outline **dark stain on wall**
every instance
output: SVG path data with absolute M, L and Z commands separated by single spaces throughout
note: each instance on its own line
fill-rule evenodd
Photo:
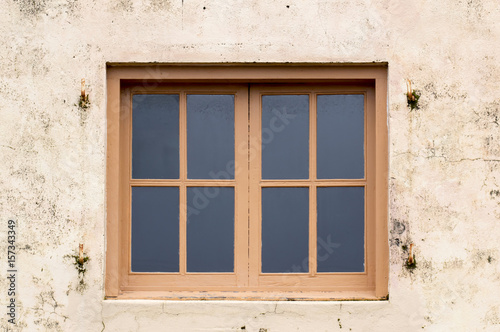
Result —
M 14 0 L 18 5 L 21 12 L 27 16 L 35 16 L 39 14 L 45 10 L 46 4 L 46 0 Z

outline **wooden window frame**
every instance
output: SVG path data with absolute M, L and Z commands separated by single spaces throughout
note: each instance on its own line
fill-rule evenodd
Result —
M 224 65 L 197 64 L 135 65 L 107 64 L 107 162 L 106 192 L 107 206 L 105 296 L 110 299 L 196 299 L 303 300 L 386 299 L 388 294 L 387 178 L 388 174 L 387 125 L 387 66 L 383 64 L 360 65 L 304 64 L 285 65 L 281 64 L 255 65 L 230 64 Z M 260 171 L 261 149 L 250 144 L 238 153 L 238 145 L 250 137 L 260 137 L 260 94 L 307 91 L 315 90 L 314 95 L 324 93 L 356 93 L 365 95 L 365 178 L 360 180 L 316 180 L 316 120 L 311 112 L 310 129 L 310 180 L 261 180 Z M 179 186 L 182 207 L 187 185 L 235 186 L 235 254 L 235 273 L 192 273 L 186 274 L 185 259 L 185 239 L 186 223 L 180 212 L 180 274 L 130 273 L 130 186 Z M 181 129 L 185 122 L 185 94 L 189 93 L 235 93 L 235 166 L 249 169 L 235 174 L 235 180 L 190 180 L 186 178 L 186 133 Z M 132 180 L 130 176 L 131 134 L 130 108 L 132 94 L 177 92 L 181 95 L 180 134 L 180 180 Z M 260 188 L 268 186 L 304 186 L 310 188 L 309 273 L 272 274 L 260 272 Z M 315 224 L 316 206 L 315 189 L 322 186 L 365 186 L 365 273 L 314 273 L 316 261 L 316 231 Z M 248 108 L 249 102 L 250 108 L 244 116 L 238 113 L 239 108 Z M 317 98 L 309 98 L 313 110 Z M 241 254 L 249 248 L 247 259 Z M 237 188 L 251 188 L 246 192 Z

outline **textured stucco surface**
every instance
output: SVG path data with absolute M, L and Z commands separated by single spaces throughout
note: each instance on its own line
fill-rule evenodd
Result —
M 226 1 L 172 0 L 5 0 L 0 3 L 0 236 L 1 266 L 6 266 L 7 219 L 18 220 L 18 325 L 11 326 L 2 312 L 1 328 L 23 331 L 223 331 L 254 331 L 500 331 L 500 130 L 499 117 L 500 93 L 500 8 L 497 0 L 451 0 L 433 1 L 359 0 L 341 1 L 305 0 L 286 1 L 238 0 Z M 389 160 L 390 300 L 381 302 L 214 302 L 103 301 L 105 237 L 105 159 L 106 125 L 105 62 L 388 62 L 389 63 Z M 90 258 L 84 288 L 78 286 L 78 274 L 68 255 L 73 255 L 82 241 Z M 405 79 L 411 79 L 421 94 L 420 109 L 410 112 L 406 105 Z M 85 112 L 77 107 L 81 78 L 86 78 L 91 105 Z M 404 266 L 404 246 L 414 242 L 417 268 L 410 273 Z M 0 278 L 0 297 L 3 309 L 7 301 L 7 279 Z

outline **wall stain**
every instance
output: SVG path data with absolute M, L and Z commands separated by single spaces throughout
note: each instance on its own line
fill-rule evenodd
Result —
M 474 269 L 485 264 L 490 263 L 494 260 L 495 255 L 497 251 L 493 249 L 487 250 L 482 250 L 475 249 L 471 250 L 467 250 L 470 252 L 472 265 L 473 265 Z
M 500 312 L 499 314 L 500 308 L 497 306 L 490 306 L 483 319 L 483 323 L 484 322 L 488 325 L 500 325 Z
M 46 0 L 13 0 L 18 4 L 19 8 L 20 12 L 21 12 L 27 16 L 36 16 L 41 13 L 45 11 L 46 5 Z
M 129 13 L 134 11 L 133 2 L 130 0 L 116 0 L 115 2 L 114 0 L 114 5 L 112 6 L 115 11 L 125 12 L 129 12 Z
M 171 7 L 172 5 L 170 0 L 149 0 L 149 4 L 148 8 L 152 11 L 162 11 L 171 9 Z
M 40 325 L 51 331 L 63 331 L 59 320 L 62 319 L 64 323 L 69 317 L 60 313 L 62 306 L 56 301 L 53 290 L 41 292 L 37 296 L 37 304 L 32 308 L 36 314 L 39 318 L 35 319 L 34 322 L 35 325 Z
M 446 269 L 462 269 L 464 265 L 464 261 L 461 259 L 456 258 L 454 259 L 449 261 L 445 261 L 443 265 L 443 268 Z
M 491 190 L 489 194 L 490 194 L 491 198 L 495 199 L 496 198 L 500 196 L 500 190 L 494 189 L 495 190 Z
M 408 222 L 403 220 L 393 219 L 391 219 L 392 223 L 392 227 L 390 231 L 390 236 L 389 241 L 391 248 L 392 246 L 396 247 L 400 247 L 403 242 L 404 242 L 403 238 L 407 239 L 407 234 L 405 234 L 408 227 Z

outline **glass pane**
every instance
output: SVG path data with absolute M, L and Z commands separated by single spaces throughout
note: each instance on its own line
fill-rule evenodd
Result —
M 364 272 L 364 187 L 321 187 L 317 189 L 317 272 Z
M 234 179 L 234 95 L 187 95 L 187 173 L 189 179 Z
M 133 95 L 132 150 L 132 177 L 138 179 L 179 179 L 179 95 Z
M 309 179 L 309 95 L 270 95 L 262 97 L 262 179 Z
M 309 269 L 308 253 L 309 223 L 309 188 L 262 188 L 262 273 L 306 273 Z
M 132 272 L 179 272 L 179 189 L 176 187 L 132 187 Z
M 317 177 L 320 179 L 335 179 L 364 178 L 364 95 L 321 95 L 317 97 Z
M 234 272 L 234 188 L 230 187 L 189 187 L 187 190 L 187 266 L 187 272 Z

